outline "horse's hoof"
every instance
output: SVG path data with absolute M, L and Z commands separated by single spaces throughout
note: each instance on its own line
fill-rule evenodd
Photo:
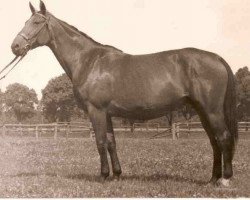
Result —
M 100 183 L 104 183 L 105 182 L 107 178 L 103 176 L 100 176 L 100 180 L 99 178 Z
M 208 186 L 217 187 L 226 188 L 230 187 L 230 181 L 229 179 L 221 178 L 220 179 L 216 178 L 210 178 L 212 179 L 208 182 L 207 186 L 210 187 Z
M 216 185 L 219 179 L 217 178 L 212 177 L 208 183 L 208 185 Z
M 120 175 L 114 175 L 113 178 L 114 181 L 119 181 L 120 179 Z
M 106 175 L 101 175 L 100 178 L 100 182 L 103 183 L 106 181 L 109 175 L 105 174 Z
M 214 187 L 219 185 L 218 182 L 220 178 L 214 177 L 212 177 L 207 184 L 207 186 L 213 186 Z
M 219 186 L 228 188 L 230 185 L 230 180 L 228 179 L 222 178 L 220 179 L 219 179 L 217 183 L 218 185 Z

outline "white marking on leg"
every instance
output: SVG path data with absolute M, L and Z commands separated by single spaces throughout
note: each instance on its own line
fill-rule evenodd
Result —
M 221 185 L 227 187 L 231 186 L 230 185 L 230 180 L 229 179 L 221 178 L 220 181 Z

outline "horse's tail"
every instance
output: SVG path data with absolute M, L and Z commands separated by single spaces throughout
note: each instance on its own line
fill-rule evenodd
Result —
M 227 71 L 228 75 L 228 81 L 227 88 L 224 101 L 224 112 L 225 120 L 229 133 L 230 131 L 231 136 L 231 140 L 233 151 L 235 150 L 237 144 L 238 136 L 238 131 L 237 114 L 236 95 L 236 82 L 232 71 L 230 67 L 227 62 L 223 59 L 221 57 L 220 61 L 221 60 L 225 67 Z

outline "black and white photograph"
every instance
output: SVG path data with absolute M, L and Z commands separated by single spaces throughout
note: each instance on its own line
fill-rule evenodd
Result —
M 58 0 L 0 0 L 0 154 L 0 198 L 250 198 L 250 17 L 250 0 Z

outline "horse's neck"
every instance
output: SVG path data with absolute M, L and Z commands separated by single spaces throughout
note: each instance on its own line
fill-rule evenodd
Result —
M 80 70 L 77 68 L 81 67 L 81 63 L 78 62 L 85 60 L 86 58 L 82 55 L 86 54 L 86 55 L 92 50 L 96 48 L 100 48 L 100 45 L 96 42 L 86 36 L 85 38 L 83 34 L 82 34 L 73 28 L 72 28 L 68 25 L 56 20 L 55 18 L 52 18 L 53 22 L 51 25 L 51 34 L 53 39 L 52 40 L 48 46 L 50 47 L 59 62 L 67 74 L 70 78 L 71 80 L 75 71 Z

